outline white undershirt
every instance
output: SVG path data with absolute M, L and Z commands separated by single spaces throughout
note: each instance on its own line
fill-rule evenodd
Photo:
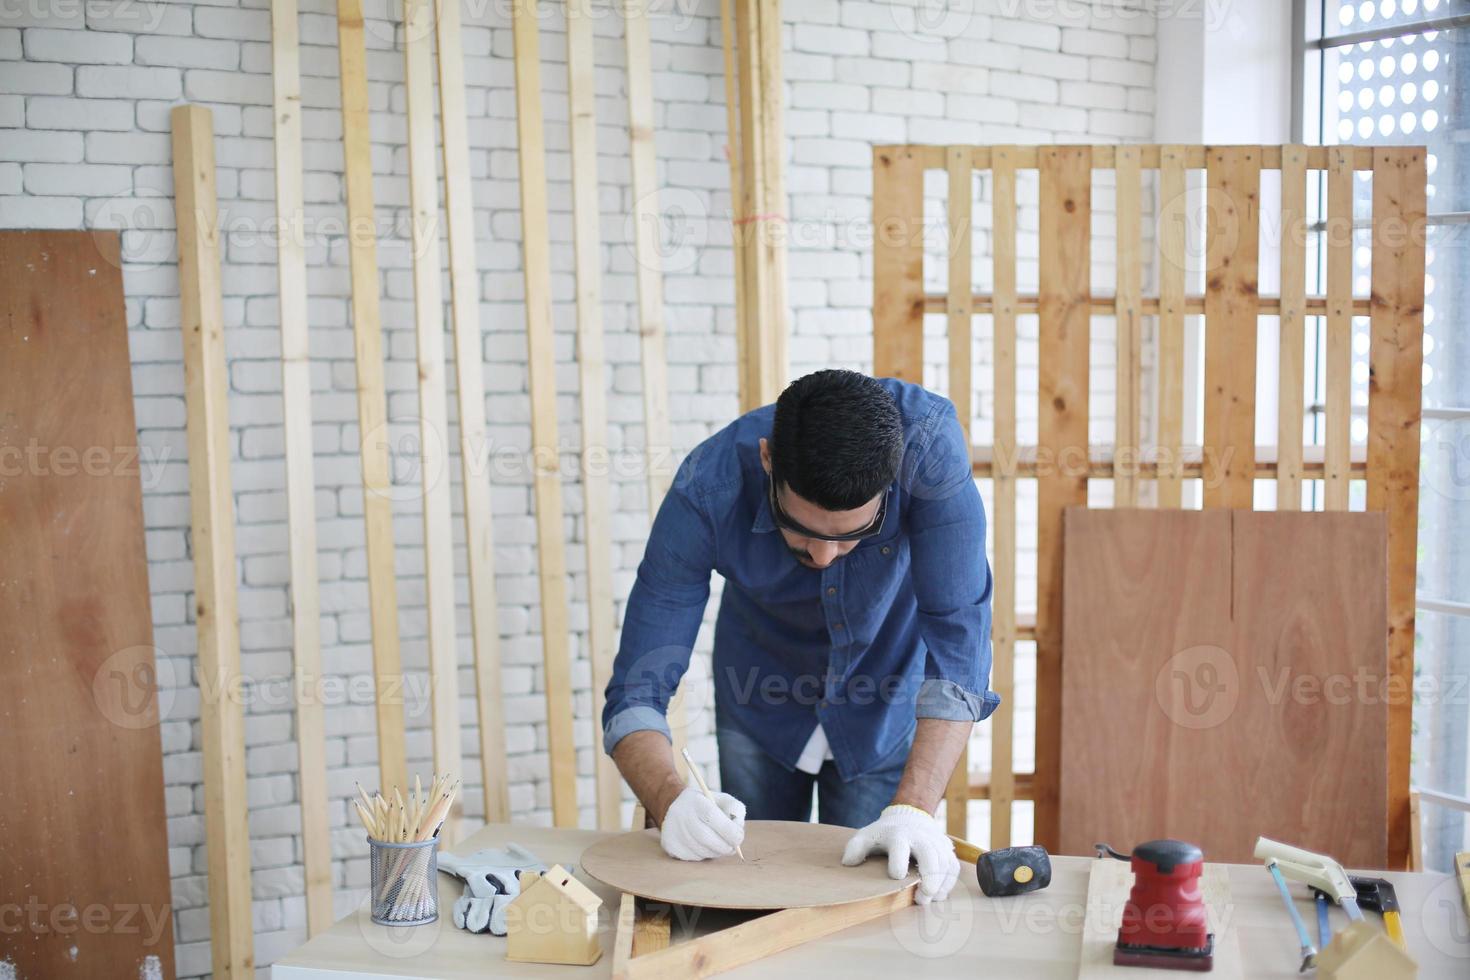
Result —
M 802 772 L 815 775 L 819 772 L 824 761 L 833 759 L 829 743 L 821 724 L 819 723 L 806 744 L 795 764 L 796 769 Z

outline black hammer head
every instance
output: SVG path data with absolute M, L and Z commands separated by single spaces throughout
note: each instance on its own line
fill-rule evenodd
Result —
M 1018 895 L 1043 889 L 1050 883 L 1052 874 L 1048 852 L 1040 846 L 1032 845 L 990 851 L 981 855 L 976 864 L 977 879 L 983 893 L 990 897 Z

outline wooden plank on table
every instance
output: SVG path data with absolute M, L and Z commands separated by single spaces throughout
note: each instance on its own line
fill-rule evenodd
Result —
M 950 147 L 947 152 L 948 200 L 948 380 L 949 394 L 964 432 L 967 446 L 972 444 L 970 435 L 973 412 L 973 319 L 972 306 L 973 172 L 970 147 Z M 961 837 L 967 837 L 968 813 L 969 753 L 967 742 L 945 788 L 947 833 Z
M 1353 677 L 1382 678 L 1386 663 L 1385 523 L 1381 514 L 1279 512 L 1214 509 L 1203 511 L 1075 510 L 1067 511 L 1066 544 L 1062 853 L 1083 853 L 1095 840 L 1149 840 L 1163 827 L 1221 862 L 1249 862 L 1262 826 L 1289 827 L 1302 847 L 1339 857 L 1349 867 L 1383 867 L 1386 840 L 1381 802 L 1385 798 L 1387 706 L 1382 699 L 1345 696 Z M 1322 679 L 1320 688 L 1301 687 L 1302 677 Z M 1220 806 L 1222 800 L 1245 800 L 1249 808 Z
M 142 508 L 139 442 L 135 421 L 119 238 L 116 231 L 0 231 L 0 447 L 0 711 L 5 731 L 0 776 L 10 802 L 0 810 L 0 879 L 6 882 L 7 924 L 0 936 L 0 959 L 11 977 L 58 977 L 132 970 L 146 976 L 173 977 L 175 966 L 157 679 Z M 96 909 L 127 918 L 134 928 L 96 928 Z
M 1306 210 L 1306 147 L 1298 144 L 1282 147 L 1281 188 L 1281 275 L 1279 356 L 1277 510 L 1299 510 L 1302 503 L 1302 448 L 1304 436 L 1304 390 L 1305 348 L 1304 329 L 1306 248 L 1308 237 Z
M 837 905 L 785 909 L 751 919 L 729 928 L 670 946 L 665 949 L 642 956 L 631 956 L 624 961 L 621 973 L 614 967 L 613 980 L 681 980 L 711 976 L 871 920 L 890 915 L 912 905 L 916 885 L 910 885 L 895 893 Z
M 337 0 L 344 164 L 353 329 L 364 514 L 380 787 L 407 786 L 402 677 L 392 519 L 393 491 L 388 459 L 389 440 L 383 359 L 370 134 L 370 113 L 361 0 Z
M 1367 509 L 1387 514 L 1389 654 L 1390 699 L 1388 729 L 1388 853 L 1395 866 L 1403 866 L 1409 838 L 1406 821 L 1411 747 L 1416 574 L 1425 285 L 1426 152 L 1422 146 L 1374 149 L 1371 288 L 1372 302 L 1368 430 Z
M 471 180 L 459 0 L 435 0 L 440 111 L 454 339 L 459 433 L 465 502 L 466 548 L 476 685 L 477 717 L 486 821 L 507 822 L 510 818 L 495 578 L 490 473 L 482 466 L 489 450 L 486 422 L 473 201 Z
M 873 212 L 874 244 L 873 362 L 875 376 L 900 378 L 913 383 L 923 382 L 923 169 L 921 157 L 906 148 L 875 148 L 873 156 L 874 196 Z
M 278 278 L 284 445 L 285 454 L 298 761 L 298 778 L 308 935 L 316 935 L 333 924 L 332 858 L 329 834 L 324 713 L 319 691 L 321 678 L 320 606 L 316 526 L 308 310 L 307 302 L 298 13 L 296 0 L 271 0 L 271 34 Z
M 1329 151 L 1329 166 L 1327 172 L 1327 216 L 1325 233 L 1327 313 L 1325 320 L 1325 464 L 1323 502 L 1326 510 L 1347 510 L 1349 501 L 1349 458 L 1351 439 L 1351 364 L 1353 269 L 1353 188 L 1355 179 L 1351 164 L 1351 148 L 1333 146 Z
M 458 710 L 458 668 L 451 490 L 448 463 L 448 431 L 441 262 L 439 247 L 439 202 L 435 156 L 434 87 L 432 56 L 434 0 L 403 0 L 405 71 L 414 298 L 420 426 L 420 466 L 422 493 L 432 744 L 435 771 L 461 774 L 462 764 Z M 440 834 L 448 842 L 456 841 L 463 804 L 458 796 Z
M 1036 770 L 1035 841 L 1055 851 L 1060 827 L 1061 713 L 1063 666 L 1062 598 L 1062 525 L 1065 508 L 1087 505 L 1089 388 L 1091 167 L 1090 147 L 1050 146 L 1039 150 L 1040 187 L 1039 450 L 1050 462 L 1038 479 L 1036 693 Z
M 602 715 L 617 644 L 613 590 L 610 487 L 604 459 L 608 443 L 604 342 L 601 306 L 601 249 L 598 225 L 599 217 L 595 101 L 595 67 L 592 20 L 595 15 L 591 0 L 569 0 L 567 7 L 567 46 L 573 228 L 576 286 L 577 350 L 581 411 L 582 480 L 588 599 L 588 653 L 591 671 L 593 756 L 595 760 L 597 825 L 606 830 L 618 826 L 622 797 L 622 779 L 610 757 L 603 751 Z
M 1187 193 L 1185 177 L 1185 146 L 1169 145 L 1160 148 L 1159 207 L 1159 318 L 1158 381 L 1159 403 L 1157 447 L 1160 469 L 1157 486 L 1158 507 L 1177 508 L 1182 505 L 1182 479 L 1180 455 L 1183 446 L 1184 376 L 1184 332 L 1187 229 Z
M 250 858 L 246 789 L 243 703 L 231 694 L 241 682 L 230 460 L 231 453 L 227 403 L 228 380 L 224 349 L 219 230 L 211 113 L 203 107 L 182 104 L 171 111 L 187 427 L 190 468 L 191 540 L 194 562 L 205 796 L 205 834 L 207 839 L 212 970 L 217 978 L 248 978 L 254 975 Z
M 1209 469 L 1204 479 L 1203 500 L 1204 507 L 1252 508 L 1254 496 L 1255 405 L 1259 228 L 1260 147 L 1244 146 L 1210 147 L 1207 152 L 1204 448 Z
M 1454 860 L 1454 872 L 1459 890 L 1461 894 L 1462 906 L 1467 919 L 1470 919 L 1470 851 L 1465 852 L 1456 852 Z
M 1014 671 L 1016 635 L 1016 473 L 1013 464 L 1016 446 L 1017 385 L 1016 318 L 1015 314 L 1017 211 L 1014 147 L 1000 146 L 992 148 L 992 246 L 995 305 L 992 317 L 993 349 L 993 457 L 1000 463 L 993 472 L 993 512 L 990 518 L 993 538 L 992 655 L 991 687 L 1002 701 L 991 717 L 990 846 L 995 849 L 1011 846 L 1012 802 L 1015 795 L 1014 758 Z
M 1140 148 L 1136 146 L 1118 146 L 1116 153 L 1116 231 L 1117 239 L 1115 311 L 1116 337 L 1116 372 L 1114 506 L 1136 506 L 1138 502 L 1136 467 L 1140 422 L 1141 370 L 1141 315 L 1142 265 Z
M 552 314 L 545 140 L 541 109 L 539 33 L 535 0 L 525 0 L 512 5 L 519 166 L 532 437 L 544 679 L 547 715 L 553 821 L 557 827 L 574 827 L 577 822 L 576 774 L 562 497 L 557 448 L 556 370 Z

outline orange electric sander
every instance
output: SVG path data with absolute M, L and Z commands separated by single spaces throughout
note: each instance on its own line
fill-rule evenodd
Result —
M 1200 883 L 1204 863 L 1201 848 L 1183 841 L 1164 839 L 1142 843 L 1134 849 L 1130 858 L 1101 843 L 1097 847 L 1099 856 L 1130 861 L 1135 880 L 1125 907 L 1114 953 L 1114 965 L 1206 972 L 1212 970 L 1213 936 L 1208 930 L 1207 914 Z

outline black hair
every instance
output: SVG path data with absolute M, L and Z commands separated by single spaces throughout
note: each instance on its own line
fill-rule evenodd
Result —
M 809 374 L 789 384 L 778 398 L 769 445 L 773 480 L 826 511 L 853 510 L 869 502 L 893 481 L 899 469 L 904 449 L 903 425 L 895 400 L 881 383 L 874 378 L 848 370 L 828 369 Z

